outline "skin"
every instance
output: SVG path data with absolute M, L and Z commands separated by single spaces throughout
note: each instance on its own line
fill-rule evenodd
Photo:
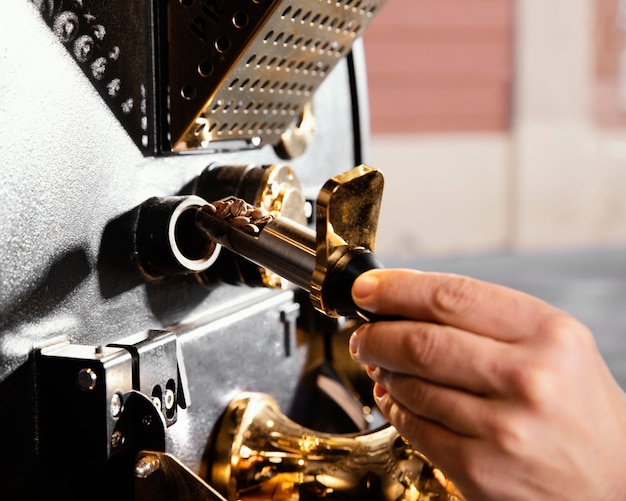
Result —
M 408 440 L 450 478 L 468 501 L 583 500 L 625 500 L 626 492 L 626 396 L 608 370 L 588 329 L 568 314 L 536 298 L 511 289 L 457 275 L 426 273 L 409 270 L 374 270 L 359 276 L 353 287 L 353 298 L 357 306 L 380 315 L 398 316 L 406 320 L 380 321 L 362 326 L 351 336 L 350 349 L 354 359 L 365 366 L 374 383 L 374 395 L 381 412 Z

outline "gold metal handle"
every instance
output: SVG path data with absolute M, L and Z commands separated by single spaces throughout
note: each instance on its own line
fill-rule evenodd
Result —
M 327 181 L 318 194 L 316 209 L 316 262 L 311 281 L 310 297 L 314 307 L 330 316 L 340 316 L 334 307 L 326 302 L 324 296 L 324 286 L 329 275 L 336 266 L 340 264 L 348 251 L 363 250 L 373 252 L 384 185 L 384 178 L 381 172 L 365 165 L 360 165 Z

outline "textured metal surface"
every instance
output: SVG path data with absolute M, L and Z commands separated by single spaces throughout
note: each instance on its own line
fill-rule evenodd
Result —
M 299 151 L 291 131 L 302 123 L 306 124 L 304 134 L 296 134 L 299 140 L 306 139 L 315 121 L 306 112 L 314 93 L 336 65 L 344 58 L 386 0 L 340 0 L 334 1 L 274 0 L 30 0 L 57 39 L 61 43 L 141 150 L 150 153 L 204 149 L 227 150 L 273 145 L 286 152 Z
M 223 7 L 223 13 L 217 7 L 212 10 L 213 16 L 204 15 L 195 19 L 204 19 L 208 27 L 206 34 L 210 46 L 202 54 L 204 58 L 197 60 L 181 57 L 171 64 L 173 79 L 188 78 L 174 86 L 171 100 L 173 147 L 177 150 L 201 147 L 215 141 L 240 139 L 260 144 L 276 144 L 281 136 L 300 115 L 315 91 L 340 60 L 350 51 L 352 44 L 366 28 L 386 0 L 282 0 L 284 1 L 239 2 Z M 211 17 L 232 19 L 232 23 L 225 24 L 230 30 L 213 35 Z M 178 106 L 188 108 L 201 106 L 196 116 L 177 111 Z M 177 10 L 184 9 L 184 3 L 194 3 L 169 0 Z M 238 16 L 247 22 L 240 29 L 236 29 Z M 187 124 L 184 134 L 180 128 L 183 117 Z M 259 21 L 259 3 L 265 11 Z M 206 80 L 214 80 L 213 86 L 201 81 Z
M 3 161 L 0 188 L 0 231 L 3 241 L 0 251 L 0 398 L 7 404 L 0 415 L 0 425 L 7 435 L 0 462 L 4 499 L 72 499 L 67 492 L 74 479 L 72 469 L 37 466 L 38 417 L 33 395 L 33 367 L 30 355 L 35 345 L 64 335 L 71 344 L 104 345 L 149 329 L 176 331 L 186 363 L 192 406 L 178 413 L 177 422 L 167 430 L 166 449 L 194 469 L 198 466 L 206 440 L 219 414 L 233 395 L 242 389 L 271 393 L 286 410 L 291 407 L 310 348 L 292 338 L 295 303 L 291 292 L 263 290 L 213 283 L 203 283 L 185 276 L 148 282 L 127 271 L 125 216 L 149 198 L 182 194 L 209 165 L 275 164 L 280 161 L 272 147 L 212 154 L 148 156 L 121 122 L 41 16 L 38 5 L 25 0 L 7 3 L 0 17 L 0 157 Z M 352 67 L 352 55 L 337 66 L 313 96 L 318 125 L 307 151 L 289 163 L 300 179 L 305 194 L 315 196 L 326 179 L 361 162 L 365 112 L 359 105 L 364 90 L 359 57 Z M 79 459 L 84 466 L 99 467 L 88 455 Z
M 157 76 L 155 69 L 159 32 L 155 6 L 159 3 L 149 0 L 30 0 L 39 11 L 43 20 L 99 93 L 101 97 L 141 150 L 148 153 L 157 151 L 160 147 L 160 111 Z

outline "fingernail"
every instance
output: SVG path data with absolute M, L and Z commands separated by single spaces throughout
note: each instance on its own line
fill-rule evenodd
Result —
M 351 335 L 349 341 L 349 349 L 352 356 L 356 358 L 358 356 L 359 348 L 363 332 L 368 328 L 368 324 L 363 324 L 356 329 Z
M 377 383 L 376 383 L 373 390 L 374 396 L 377 400 L 382 398 L 388 393 L 387 390 Z
M 359 342 L 358 337 L 358 332 L 360 331 L 356 330 L 358 331 L 353 332 L 349 340 L 349 349 L 352 356 L 356 356 L 358 352 L 358 346 Z
M 372 273 L 366 272 L 357 277 L 353 285 L 352 289 L 352 293 L 355 298 L 365 298 L 372 294 L 379 283 L 379 279 L 376 275 Z

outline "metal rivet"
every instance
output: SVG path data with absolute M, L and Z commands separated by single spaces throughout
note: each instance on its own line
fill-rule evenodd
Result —
M 174 392 L 170 389 L 166 389 L 166 391 L 164 396 L 165 404 L 165 408 L 170 411 L 173 407 L 175 402 L 175 397 Z
M 151 455 L 146 455 L 138 460 L 135 466 L 135 470 L 134 470 L 136 478 L 146 478 L 156 471 L 160 468 L 160 462 L 157 456 Z
M 121 396 L 117 392 L 111 397 L 110 408 L 110 413 L 113 418 L 119 418 L 122 412 L 123 408 L 123 401 Z
M 95 388 L 97 380 L 97 374 L 90 368 L 82 368 L 78 373 L 77 382 L 81 390 L 86 391 L 91 391 Z
M 119 448 L 124 442 L 124 438 L 121 432 L 119 431 L 114 431 L 111 437 L 111 447 L 114 448 Z

